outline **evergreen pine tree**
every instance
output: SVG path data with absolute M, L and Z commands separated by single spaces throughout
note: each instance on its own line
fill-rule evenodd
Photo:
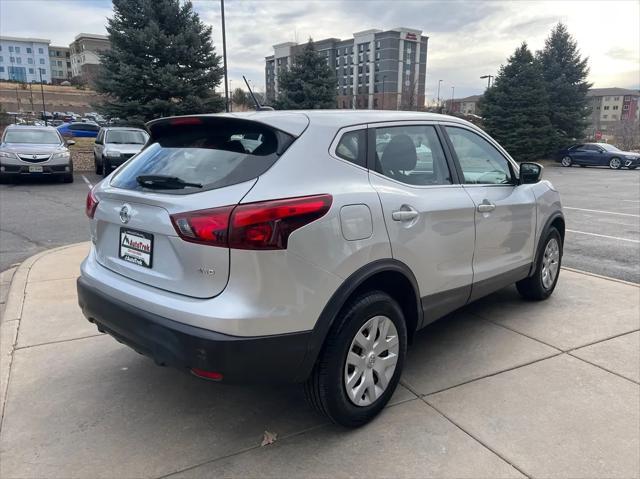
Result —
M 480 108 L 483 113 L 485 129 L 518 161 L 525 161 L 544 157 L 550 150 L 550 143 L 553 130 L 549 121 L 548 99 L 540 66 L 524 42 L 500 69 L 494 83 L 486 92 L 481 101 Z
M 104 103 L 98 108 L 108 115 L 128 119 L 147 120 L 163 116 L 221 111 L 224 104 L 222 99 L 212 91 L 220 83 L 223 73 L 220 63 L 220 57 L 215 53 L 211 38 L 211 28 L 201 22 L 190 1 L 181 4 L 180 0 L 113 0 L 114 16 L 108 20 L 107 30 L 111 41 L 111 49 L 102 55 L 102 67 L 96 83 L 97 90 L 104 95 Z
M 589 71 L 586 58 L 581 58 L 577 45 L 564 24 L 558 23 L 552 30 L 550 36 L 546 39 L 544 49 L 536 54 L 540 61 L 549 97 L 550 111 L 550 121 L 555 131 L 553 141 L 555 147 L 567 146 L 570 141 L 577 139 L 582 139 L 587 126 L 590 109 L 588 105 L 587 92 L 592 85 L 586 81 Z
M 275 105 L 279 109 L 323 109 L 336 107 L 336 77 L 324 58 L 315 51 L 314 43 L 310 38 L 308 43 L 300 53 L 295 56 L 293 64 L 289 69 L 281 72 L 278 79 L 278 98 Z

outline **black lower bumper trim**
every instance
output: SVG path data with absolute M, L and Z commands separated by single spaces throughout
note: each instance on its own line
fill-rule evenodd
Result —
M 78 301 L 84 315 L 100 329 L 140 353 L 153 359 L 156 363 L 188 370 L 194 368 L 222 373 L 224 382 L 292 382 L 301 380 L 300 368 L 305 356 L 311 332 L 305 332 L 280 335 L 253 337 L 240 337 L 227 335 L 177 322 L 142 310 L 108 296 L 90 286 L 81 277 L 77 279 Z

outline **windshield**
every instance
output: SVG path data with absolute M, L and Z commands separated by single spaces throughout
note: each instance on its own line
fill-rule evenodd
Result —
M 117 144 L 145 144 L 147 140 L 147 136 L 145 132 L 133 130 L 115 130 L 111 131 L 108 131 L 106 137 L 106 143 Z
M 612 152 L 617 152 L 622 151 L 612 145 L 606 144 L 599 144 L 600 147 L 607 151 Z
M 61 140 L 57 132 L 49 130 L 29 129 L 9 129 L 5 132 L 4 141 L 6 143 L 37 144 L 60 144 Z

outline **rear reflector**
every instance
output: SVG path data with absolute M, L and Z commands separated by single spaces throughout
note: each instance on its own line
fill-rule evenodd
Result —
M 207 371 L 200 369 L 196 368 L 192 368 L 191 371 L 195 376 L 206 379 L 217 381 L 219 381 L 223 379 L 223 375 L 221 373 L 217 372 Z
M 176 214 L 170 217 L 179 236 L 186 241 L 215 246 L 254 250 L 266 250 L 287 249 L 289 235 L 296 230 L 324 216 L 332 205 L 332 195 L 316 195 L 310 196 L 245 204 Z
M 95 186 L 88 193 L 86 199 L 85 212 L 87 216 L 92 219 L 94 215 L 99 202 L 94 193 Z

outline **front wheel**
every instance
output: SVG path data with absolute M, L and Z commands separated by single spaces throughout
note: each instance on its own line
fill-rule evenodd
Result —
M 615 157 L 611 159 L 609 163 L 609 167 L 612 169 L 619 169 L 622 167 L 622 163 L 620 159 Z
M 570 167 L 572 165 L 572 161 L 571 157 L 567 156 L 566 156 L 562 158 L 561 162 L 562 166 L 566 167 Z
M 103 177 L 107 177 L 109 174 L 111 169 L 109 161 L 105 158 L 103 156 L 102 163 L 102 175 Z
M 542 252 L 537 260 L 535 270 L 533 275 L 516 283 L 516 286 L 519 292 L 524 298 L 532 300 L 543 300 L 548 298 L 553 292 L 557 283 L 560 271 L 562 256 L 563 245 L 561 236 L 556 228 L 551 228 L 546 237 L 543 244 Z
M 348 427 L 358 427 L 368 422 L 382 410 L 391 397 L 399 381 L 406 353 L 407 331 L 403 313 L 397 302 L 386 293 L 379 291 L 370 291 L 356 298 L 347 305 L 336 319 L 312 373 L 305 385 L 305 391 L 310 404 L 335 423 Z

